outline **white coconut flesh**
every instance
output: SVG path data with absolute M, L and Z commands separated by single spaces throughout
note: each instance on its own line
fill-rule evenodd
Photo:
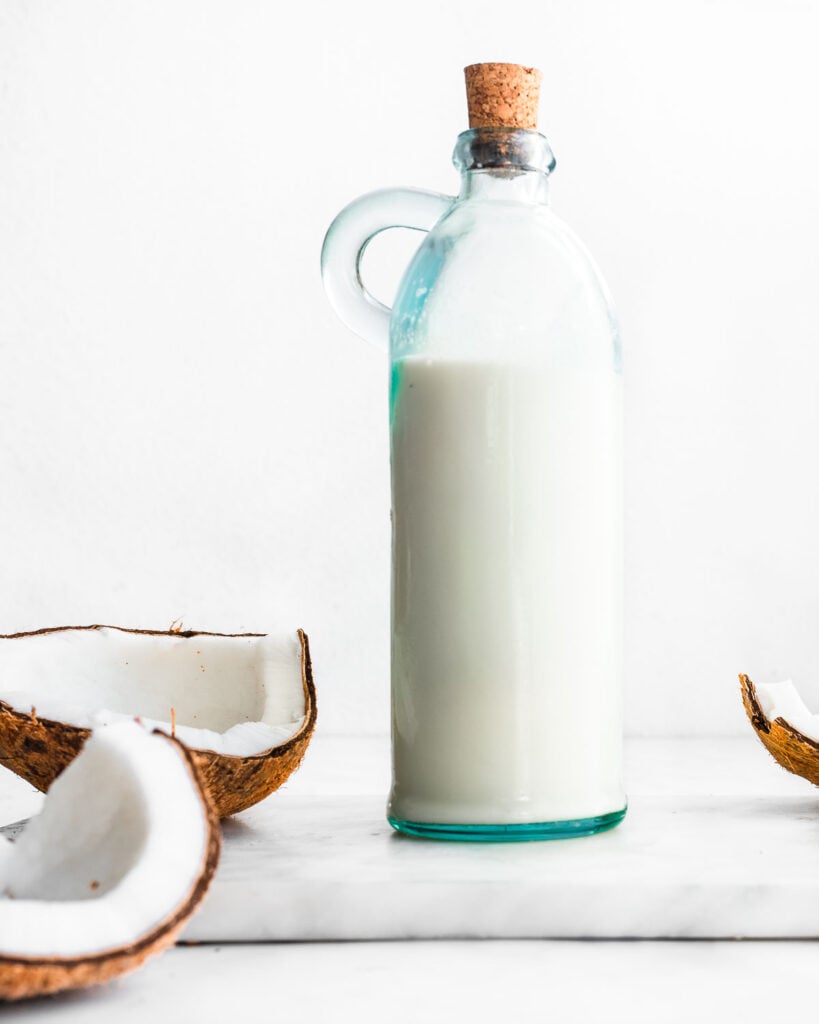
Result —
M 819 715 L 810 712 L 791 679 L 775 683 L 754 683 L 760 707 L 769 722 L 780 717 L 804 735 L 819 742 Z
M 101 729 L 88 739 L 81 753 L 52 785 L 40 813 L 13 842 L 3 837 L 0 849 L 0 955 L 40 959 L 69 959 L 101 954 L 136 942 L 163 926 L 190 898 L 203 874 L 208 850 L 209 826 L 201 791 L 178 747 L 163 737 L 150 734 L 134 723 L 122 723 Z
M 188 746 L 241 757 L 262 753 L 289 740 L 304 722 L 305 706 L 301 667 L 301 645 L 296 634 L 236 636 L 149 634 L 110 628 L 53 631 L 0 640 L 0 699 L 17 711 L 89 729 L 137 717 L 148 727 L 170 732 L 175 716 L 175 736 Z

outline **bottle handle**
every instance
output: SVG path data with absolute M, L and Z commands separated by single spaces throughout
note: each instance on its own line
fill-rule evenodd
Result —
M 369 293 L 361 277 L 361 261 L 367 246 L 377 234 L 390 228 L 400 227 L 428 232 L 454 202 L 454 198 L 430 191 L 406 188 L 379 190 L 363 195 L 344 208 L 333 221 L 325 236 L 321 257 L 322 278 L 328 298 L 337 315 L 356 334 L 381 348 L 388 348 L 391 309 Z

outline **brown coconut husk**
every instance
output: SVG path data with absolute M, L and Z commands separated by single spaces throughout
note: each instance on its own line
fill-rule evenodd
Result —
M 282 785 L 301 763 L 315 728 L 317 708 L 308 637 L 300 628 L 298 634 L 301 646 L 301 666 L 305 705 L 305 719 L 299 731 L 283 744 L 258 754 L 242 757 L 193 748 L 191 754 L 220 819 L 248 808 L 263 799 Z M 18 712 L 0 699 L 0 762 L 42 792 L 46 792 L 53 781 L 80 751 L 91 730 L 61 722 L 37 717 L 35 708 L 31 713 Z M 111 629 L 137 634 L 191 638 L 199 636 L 257 637 L 265 634 L 227 634 L 175 629 L 161 631 L 97 625 L 76 627 L 55 627 L 0 637 L 4 640 L 62 631 Z
M 749 719 L 758 737 L 775 760 L 784 768 L 790 772 L 806 779 L 819 787 L 819 743 L 799 731 L 784 719 L 780 718 L 770 721 L 762 710 L 754 683 L 744 674 L 740 674 L 739 678 L 743 704 Z
M 0 999 L 15 1000 L 45 995 L 64 990 L 82 988 L 105 982 L 136 969 L 148 959 L 173 944 L 179 934 L 206 894 L 216 870 L 221 850 L 221 832 L 217 815 L 191 753 L 181 742 L 161 734 L 177 747 L 193 780 L 207 820 L 208 840 L 200 874 L 191 890 L 173 913 L 149 933 L 130 944 L 86 957 L 41 959 L 0 955 Z

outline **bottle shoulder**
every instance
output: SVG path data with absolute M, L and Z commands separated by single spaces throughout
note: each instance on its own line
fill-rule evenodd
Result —
M 551 252 L 556 251 L 567 259 L 578 258 L 581 263 L 594 262 L 588 250 L 574 230 L 547 203 L 525 203 L 518 201 L 486 200 L 471 200 L 466 202 L 455 202 L 429 233 L 426 241 L 442 243 L 450 248 L 458 247 L 464 256 L 490 242 L 494 249 L 510 247 L 523 254 L 547 258 Z
M 457 202 L 428 234 L 402 279 L 394 306 L 391 333 L 394 359 L 417 351 L 449 351 L 463 343 L 489 354 L 489 350 L 514 346 L 520 351 L 543 358 L 597 352 L 619 364 L 619 339 L 614 311 L 606 284 L 592 256 L 573 230 L 546 205 L 494 201 Z

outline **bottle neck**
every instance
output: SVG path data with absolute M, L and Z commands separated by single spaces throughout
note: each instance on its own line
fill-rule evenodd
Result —
M 458 138 L 453 156 L 454 165 L 461 171 L 462 181 L 459 199 L 535 203 L 547 203 L 549 194 L 549 176 L 555 165 L 555 160 L 546 138 L 536 131 L 504 128 L 477 128 L 461 133 Z
M 471 200 L 480 201 L 499 201 L 547 204 L 549 200 L 549 180 L 547 175 L 540 171 L 520 170 L 503 172 L 496 169 L 481 169 L 462 172 L 460 191 L 458 197 L 459 201 Z

